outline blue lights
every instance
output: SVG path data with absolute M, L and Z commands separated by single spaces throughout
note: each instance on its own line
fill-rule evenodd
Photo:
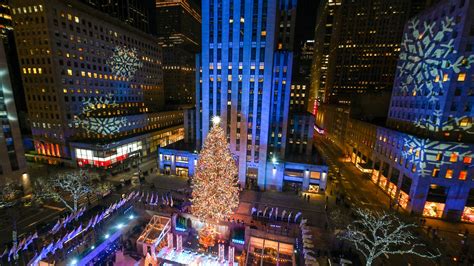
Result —
M 111 236 L 109 234 L 105 234 L 104 237 L 104 239 L 107 239 Z
M 244 245 L 245 241 L 244 240 L 232 239 L 232 242 L 237 244 Z
M 78 261 L 77 259 L 72 259 L 70 265 L 77 265 Z
M 177 227 L 175 227 L 176 232 L 177 231 L 184 232 L 187 230 L 185 228 Z
M 118 223 L 120 224 L 116 225 L 116 228 L 119 229 L 123 228 L 124 226 L 124 224 L 122 223 Z
M 132 213 L 129 217 L 128 216 L 129 220 L 131 220 L 135 218 L 133 214 Z

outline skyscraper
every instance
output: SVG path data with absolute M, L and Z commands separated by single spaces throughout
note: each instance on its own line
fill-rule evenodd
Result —
M 16 183 L 21 181 L 20 177 L 26 173 L 26 162 L 23 147 L 18 118 L 16 110 L 9 68 L 9 61 L 6 54 L 5 45 L 8 45 L 7 36 L 12 29 L 11 10 L 6 1 L 0 1 L 0 118 L 2 125 L 2 131 L 0 135 L 0 185 L 7 183 Z M 24 183 L 22 185 L 28 185 Z
M 161 48 L 156 45 L 157 41 L 154 37 L 141 31 L 78 1 L 40 1 L 18 0 L 13 3 L 12 11 L 23 82 L 25 89 L 37 159 L 55 163 L 61 162 L 100 167 L 109 167 L 114 166 L 133 156 L 144 156 L 153 155 L 156 148 L 177 140 L 183 138 L 183 117 L 181 112 L 162 112 L 164 104 L 161 63 Z
M 374 1 L 364 0 L 356 1 L 333 0 L 329 1 L 323 1 L 317 18 L 315 51 L 312 74 L 311 101 L 314 105 L 309 107 L 309 111 L 314 109 L 315 100 L 326 103 L 345 104 L 350 104 L 352 98 L 356 95 L 372 93 L 377 94 L 384 91 L 390 92 L 394 78 L 394 68 L 400 48 L 400 42 L 403 30 L 403 26 L 407 20 L 421 10 L 425 5 L 426 0 L 408 0 L 396 1 L 378 0 Z
M 328 1 L 321 1 L 317 11 L 314 39 L 315 40 L 311 71 L 311 78 L 308 103 L 308 111 L 309 111 L 316 115 L 317 111 L 318 105 L 324 101 L 325 97 L 325 91 L 329 62 L 329 57 L 331 46 L 332 35 L 334 30 L 334 25 L 337 12 L 342 0 L 332 0 Z
M 158 40 L 163 50 L 163 79 L 166 102 L 167 105 L 190 106 L 195 105 L 195 70 L 196 72 L 195 55 L 200 51 L 201 27 L 201 17 L 199 8 L 191 1 L 187 0 L 156 0 L 156 24 Z
M 127 24 L 132 26 L 144 32 L 149 33 L 155 33 L 155 15 L 153 7 L 154 5 L 154 0 L 79 0 L 98 10 L 108 15 L 116 18 Z
M 202 49 L 197 61 L 196 116 L 196 146 L 195 150 L 199 150 L 210 128 L 212 117 L 221 116 L 221 124 L 225 131 L 232 151 L 237 156 L 240 184 L 265 189 L 283 189 L 292 182 L 302 186 L 307 191 L 311 185 L 325 187 L 327 168 L 320 159 L 308 155 L 312 155 L 311 146 L 307 148 L 312 136 L 313 125 L 309 119 L 290 118 L 289 111 L 293 55 L 293 41 L 296 10 L 296 0 L 271 1 L 267 0 L 252 1 L 226 0 L 203 0 L 202 5 Z M 160 150 L 160 165 L 162 169 L 178 167 L 170 156 L 174 156 L 170 146 Z M 301 150 L 305 156 L 297 157 L 298 152 L 287 154 L 290 132 L 295 140 L 292 144 L 304 146 Z M 192 159 L 186 159 L 188 163 L 186 167 L 192 167 Z M 285 181 L 284 175 L 293 176 Z M 179 153 L 180 160 L 185 155 Z

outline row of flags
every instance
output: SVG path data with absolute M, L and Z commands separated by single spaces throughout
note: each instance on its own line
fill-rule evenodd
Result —
M 145 197 L 145 193 L 143 190 L 138 201 L 140 202 L 145 198 L 145 202 L 148 204 L 152 205 L 156 205 L 160 204 L 160 195 L 157 193 L 151 192 L 147 192 Z M 173 198 L 171 193 L 161 194 L 161 204 L 168 206 L 173 207 L 174 203 Z
M 55 225 L 51 230 L 50 233 L 54 234 L 58 232 L 61 228 L 66 228 L 66 225 L 70 222 L 77 219 L 82 216 L 86 209 L 85 206 L 83 207 L 77 211 L 70 214 L 64 218 L 58 219 L 57 223 Z
M 35 256 L 28 265 L 38 265 L 38 263 L 50 253 L 54 254 L 56 250 L 62 249 L 64 244 L 68 241 L 74 238 L 81 233 L 88 230 L 89 228 L 93 228 L 112 213 L 121 207 L 127 202 L 138 197 L 139 192 L 133 191 L 128 196 L 123 198 L 115 203 L 111 204 L 108 208 L 101 212 L 90 218 L 85 227 L 81 224 L 74 229 L 67 233 L 61 238 L 59 238 L 56 242 L 52 241 L 49 245 L 43 247 L 40 253 Z
M 34 234 L 30 234 L 28 237 L 24 237 L 18 244 L 16 244 L 10 249 L 7 247 L 4 251 L 4 252 L 0 254 L 0 259 L 1 259 L 6 256 L 8 256 L 8 261 L 10 261 L 11 257 L 15 257 L 19 255 L 17 254 L 23 250 L 26 250 L 31 243 L 32 243 L 34 239 L 38 238 L 38 235 L 36 231 Z
M 263 211 L 261 211 L 254 207 L 252 207 L 251 211 L 251 215 L 254 216 L 260 217 L 258 216 L 267 217 L 270 219 L 275 218 L 273 219 L 278 219 L 278 208 L 277 206 L 274 210 L 273 206 L 270 210 L 267 206 Z M 288 214 L 286 210 L 283 210 L 283 211 L 280 218 L 282 222 L 283 221 L 292 222 L 296 223 L 299 218 L 300 218 L 302 214 L 301 212 L 297 212 L 293 219 L 292 220 L 293 213 L 291 210 Z M 287 215 L 286 219 L 285 215 Z

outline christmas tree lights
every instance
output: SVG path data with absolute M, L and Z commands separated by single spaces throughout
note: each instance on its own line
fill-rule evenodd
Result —
M 192 213 L 201 220 L 207 223 L 216 223 L 229 217 L 238 205 L 239 199 L 239 191 L 237 185 L 237 167 L 231 153 L 223 130 L 219 125 L 220 119 L 213 119 L 214 124 L 207 137 L 197 162 L 196 173 L 193 178 L 192 205 Z

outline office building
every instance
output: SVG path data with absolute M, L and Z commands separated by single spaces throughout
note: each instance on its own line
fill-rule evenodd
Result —
M 14 2 L 12 9 L 17 47 L 25 90 L 36 154 L 35 158 L 50 163 L 68 163 L 106 167 L 112 167 L 133 155 L 152 156 L 161 138 L 169 139 L 163 145 L 183 137 L 183 116 L 181 112 L 162 112 L 164 104 L 161 63 L 161 48 L 156 45 L 157 41 L 154 37 L 78 1 L 42 1 L 20 0 Z M 79 162 L 77 158 L 86 159 Z
M 354 141 L 347 154 L 362 170 L 371 172 L 371 180 L 391 198 L 392 205 L 422 216 L 474 222 L 474 173 L 473 162 L 474 152 L 473 123 L 472 125 L 474 92 L 472 88 L 474 57 L 472 52 L 474 31 L 474 3 L 469 1 L 457 0 L 453 1 L 442 1 L 406 22 L 398 61 L 386 127 L 376 125 L 348 128 L 339 143 Z M 357 131 L 360 138 L 350 134 L 349 132 Z M 373 147 L 372 152 L 368 151 L 367 146 Z M 324 115 L 325 123 L 331 123 Z
M 326 97 L 325 95 L 326 81 L 328 73 L 329 61 L 329 56 L 331 48 L 331 41 L 335 42 L 335 38 L 333 39 L 332 37 L 334 29 L 335 19 L 338 18 L 337 13 L 339 7 L 340 7 L 342 0 L 329 0 L 327 1 L 320 1 L 320 2 L 317 12 L 316 22 L 314 36 L 314 44 L 310 80 L 311 78 L 310 85 L 308 103 L 308 111 L 316 115 L 318 107 L 318 105 L 322 103 Z
M 136 28 L 144 32 L 149 33 L 155 33 L 155 15 L 153 7 L 154 5 L 154 0 L 79 0 L 98 10 L 108 15 L 118 19 L 123 22 Z
M 195 145 L 188 143 L 176 144 L 160 149 L 160 170 L 174 174 L 179 170 L 191 175 L 197 154 L 212 124 L 211 119 L 218 115 L 221 119 L 221 125 L 226 133 L 231 150 L 237 157 L 239 172 L 239 182 L 242 186 L 281 190 L 288 189 L 325 190 L 327 167 L 308 144 L 312 137 L 313 126 L 308 119 L 292 118 L 289 114 L 293 53 L 293 40 L 296 10 L 296 0 L 270 1 L 266 0 L 254 1 L 241 1 L 203 0 L 202 5 L 202 51 L 197 60 L 196 107 Z M 288 148 L 291 138 L 305 156 L 301 156 Z
M 350 104 L 353 96 L 358 94 L 375 93 L 391 90 L 395 74 L 393 70 L 396 65 L 404 25 L 408 19 L 420 11 L 425 5 L 426 0 L 406 0 L 398 1 L 376 0 L 342 1 L 325 1 L 319 14 L 316 29 L 316 42 L 311 94 L 314 99 L 320 98 L 322 102 L 337 104 Z
M 7 36 L 12 29 L 11 10 L 6 1 L 1 1 L 0 4 L 0 90 L 0 119 L 2 123 L 2 131 L 0 139 L 0 185 L 7 183 L 22 183 L 26 190 L 29 183 L 26 173 L 26 162 L 23 147 L 18 118 L 15 105 L 12 82 L 11 82 L 9 61 L 6 52 L 5 45 L 8 45 L 8 41 Z
M 156 0 L 156 23 L 158 42 L 162 46 L 163 54 L 163 79 L 166 102 L 169 106 L 187 107 L 194 106 L 195 102 L 195 80 L 196 62 L 195 55 L 200 51 L 201 35 L 201 20 L 200 9 L 192 1 L 186 0 Z

